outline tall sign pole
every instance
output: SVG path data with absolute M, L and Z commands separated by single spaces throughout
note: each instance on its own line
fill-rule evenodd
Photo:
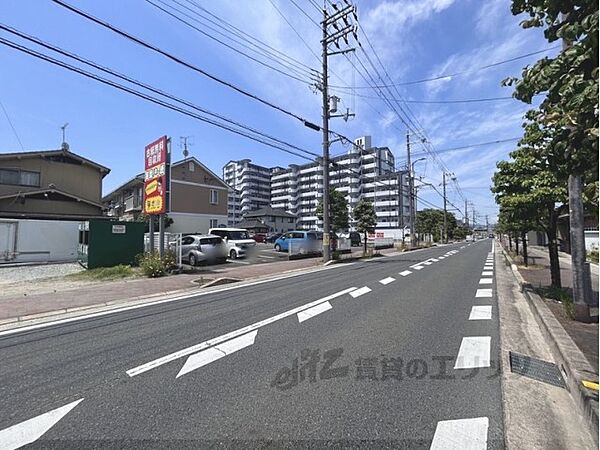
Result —
M 168 146 L 168 140 L 166 136 L 162 137 L 147 145 L 144 152 L 145 166 L 144 193 L 144 214 L 150 216 L 149 225 L 150 251 L 154 251 L 154 217 L 158 215 L 159 225 L 159 253 L 162 258 L 164 250 L 164 242 L 163 215 L 167 210 L 167 194 L 169 179 L 169 170 L 170 164 Z

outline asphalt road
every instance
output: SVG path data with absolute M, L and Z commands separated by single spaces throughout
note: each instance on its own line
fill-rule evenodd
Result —
M 255 448 L 351 446 L 370 448 L 503 448 L 502 402 L 498 369 L 498 327 L 495 288 L 491 272 L 483 267 L 492 248 L 491 239 L 468 245 L 458 244 L 350 264 L 339 264 L 316 272 L 146 307 L 18 333 L 0 336 L 0 449 L 31 442 L 38 448 Z

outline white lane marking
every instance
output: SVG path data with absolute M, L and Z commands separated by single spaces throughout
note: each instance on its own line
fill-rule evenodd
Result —
M 490 288 L 485 288 L 481 289 L 477 289 L 475 297 L 478 298 L 487 298 L 492 297 L 492 289 Z
M 251 264 L 250 262 L 246 261 L 242 261 L 235 259 L 237 260 L 229 260 L 229 263 L 231 263 L 247 265 Z
M 489 270 L 491 271 L 483 271 L 481 275 L 482 277 L 487 276 L 493 276 L 493 271 Z
M 76 401 L 10 427 L 0 431 L 0 447 L 4 450 L 13 450 L 34 442 L 42 436 L 83 400 L 83 398 Z
M 153 369 L 167 363 L 219 344 L 282 319 L 294 314 L 322 303 L 352 292 L 356 290 L 356 287 L 352 287 L 323 298 L 292 309 L 280 314 L 228 333 L 192 346 L 164 356 L 139 366 L 126 371 L 129 376 L 132 377 Z
M 445 259 L 445 256 L 440 256 L 439 255 L 438 260 L 442 260 Z
M 460 247 L 460 249 L 464 249 L 466 247 L 464 245 Z
M 395 281 L 395 278 L 391 277 L 388 277 L 386 278 L 378 281 L 383 285 L 386 285 L 391 283 Z
M 425 261 L 424 264 L 427 265 L 431 265 L 434 264 L 430 261 Z
M 264 284 L 318 272 L 334 269 L 357 264 L 353 262 L 335 265 L 326 267 L 306 270 L 301 272 L 287 274 L 267 279 L 231 286 L 221 288 L 204 292 L 195 292 L 183 295 L 171 297 L 162 300 L 152 301 L 145 303 L 93 313 L 47 322 L 1 331 L 0 336 L 15 334 L 49 327 L 103 316 L 158 305 L 191 298 L 204 296 Z
M 440 259 L 432 258 L 431 261 L 434 262 L 438 262 L 439 260 Z
M 369 292 L 371 292 L 371 290 L 369 287 L 365 286 L 364 287 L 357 289 L 349 293 L 353 298 L 356 298 Z
M 454 369 L 460 369 L 484 367 L 490 367 L 490 356 L 491 336 L 474 336 L 472 337 L 464 337 L 462 340 L 457 358 L 455 364 Z
M 412 272 L 408 270 L 406 270 L 404 271 L 399 273 L 400 275 L 404 277 L 410 275 Z
M 260 255 L 257 257 L 261 258 L 272 259 L 278 259 L 277 257 L 264 255 Z
M 328 310 L 332 309 L 332 304 L 328 301 L 323 303 L 322 303 L 313 307 L 297 313 L 297 318 L 300 323 L 311 318 L 316 316 Z
M 438 422 L 430 450 L 483 450 L 487 449 L 487 445 L 489 421 L 488 417 L 478 417 L 480 418 L 450 420 Z
M 492 278 L 481 278 L 479 282 L 479 284 L 492 284 L 493 282 Z
M 223 357 L 229 355 L 254 344 L 258 329 L 216 346 L 192 355 L 188 358 L 176 377 L 177 378 L 190 372 L 202 367 Z
M 473 306 L 468 320 L 488 320 L 492 318 L 492 306 L 484 306 L 476 305 L 478 306 Z
M 419 265 L 417 266 L 413 266 L 415 267 L 411 266 L 411 267 L 416 270 L 421 270 L 425 267 Z

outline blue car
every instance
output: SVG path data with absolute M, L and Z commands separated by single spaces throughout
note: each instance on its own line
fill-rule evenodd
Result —
M 275 241 L 274 248 L 277 251 L 283 251 L 302 254 L 320 252 L 322 245 L 322 233 L 315 231 L 291 231 L 286 233 L 285 233 Z

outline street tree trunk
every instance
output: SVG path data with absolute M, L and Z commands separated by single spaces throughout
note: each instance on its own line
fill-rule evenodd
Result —
M 522 248 L 523 258 L 524 260 L 524 264 L 527 268 L 528 264 L 528 254 L 527 247 L 526 232 L 522 232 L 521 234 Z
M 366 255 L 367 251 L 367 231 L 364 232 L 363 244 L 364 248 L 363 249 L 363 255 Z
M 512 237 L 510 233 L 508 233 L 509 250 L 512 251 Z
M 551 284 L 553 287 L 560 288 L 562 287 L 558 250 L 557 233 L 557 222 L 558 220 L 557 213 L 553 205 L 548 207 L 548 225 L 547 230 L 549 258 L 550 260 Z
M 519 239 L 518 234 L 515 234 L 514 238 L 515 240 L 515 248 L 516 254 L 518 257 L 519 253 Z

